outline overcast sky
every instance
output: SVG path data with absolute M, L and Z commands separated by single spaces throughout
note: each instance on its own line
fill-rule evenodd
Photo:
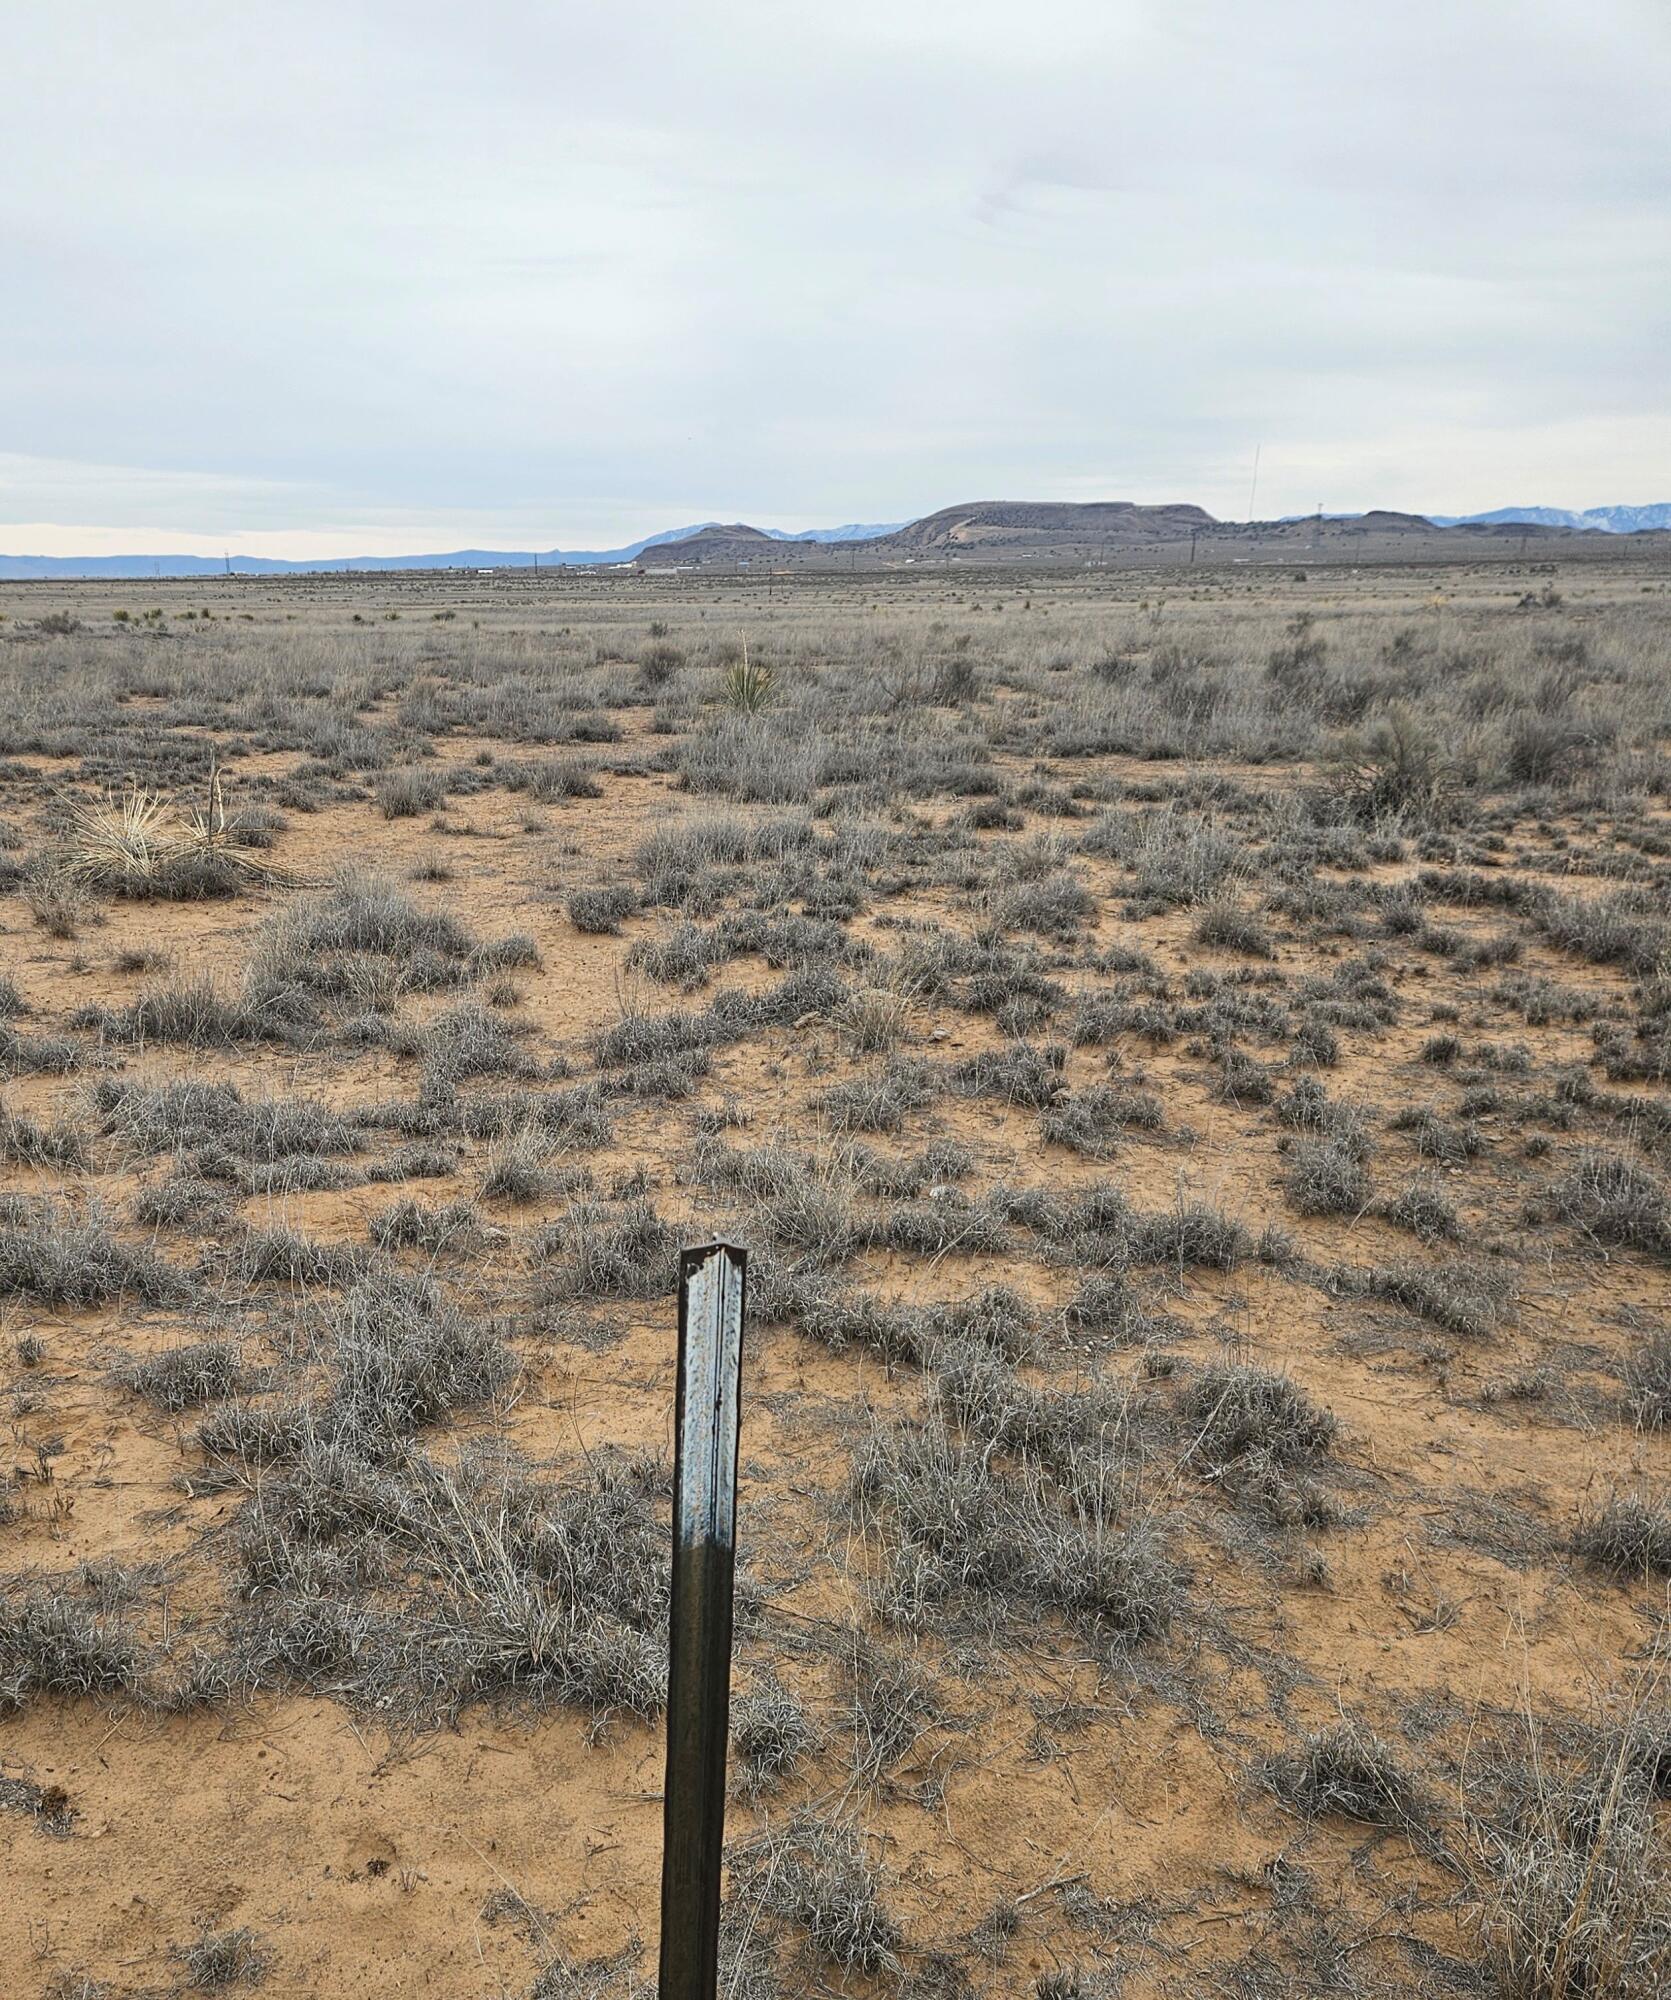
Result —
M 1313 0 L 857 0 L 816 8 L 759 0 L 620 7 L 506 0 L 238 7 L 181 0 L 26 0 L 7 15 L 0 171 L 0 553 L 196 550 L 298 555 L 502 546 L 602 546 L 705 517 L 790 527 L 901 519 L 970 498 L 1186 500 L 1243 519 L 1259 445 L 1258 514 L 1382 505 L 1461 512 L 1515 501 L 1580 506 L 1671 499 L 1671 0 L 1414 0 L 1378 8 Z

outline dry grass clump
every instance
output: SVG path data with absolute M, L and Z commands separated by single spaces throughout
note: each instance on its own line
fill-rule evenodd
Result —
M 646 1197 L 636 1196 L 614 1205 L 592 1200 L 577 1203 L 542 1234 L 535 1252 L 542 1263 L 555 1263 L 544 1275 L 543 1290 L 552 1299 L 642 1299 L 668 1296 L 677 1286 L 679 1239 L 675 1231 L 658 1216 Z
M 339 1301 L 326 1309 L 325 1328 L 330 1343 L 333 1380 L 318 1416 L 326 1429 L 352 1439 L 362 1451 L 371 1452 L 490 1398 L 510 1381 L 515 1366 L 497 1331 L 465 1316 L 432 1284 L 391 1273 L 362 1279 Z
M 1312 1475 L 1329 1458 L 1338 1427 L 1333 1415 L 1315 1404 L 1289 1377 L 1246 1366 L 1208 1371 L 1189 1383 L 1178 1405 L 1188 1433 L 1182 1461 L 1213 1481 L 1238 1505 L 1270 1525 L 1284 1529 L 1330 1527 L 1339 1517 L 1337 1507 Z
M 148 989 L 133 1005 L 119 1013 L 78 1020 L 77 1025 L 97 1026 L 110 1040 L 183 1046 L 201 1049 L 222 1049 L 283 1034 L 289 1024 L 281 1013 L 239 995 L 226 995 L 211 975 L 206 975 Z
M 871 1293 L 841 1284 L 810 1259 L 788 1267 L 763 1258 L 751 1271 L 750 1314 L 760 1321 L 789 1323 L 816 1342 L 838 1353 L 854 1346 L 870 1350 L 890 1363 L 924 1361 L 930 1342 L 924 1316 L 909 1308 L 886 1304 Z
M 1112 1085 L 1092 1085 L 1070 1093 L 1041 1114 L 1039 1127 L 1041 1138 L 1092 1158 L 1107 1158 L 1116 1149 L 1120 1136 L 1128 1129 L 1156 1130 L 1164 1123 L 1164 1112 L 1158 1097 Z
M 1463 1234 L 1462 1223 L 1455 1207 L 1441 1185 L 1431 1180 L 1411 1182 L 1399 1194 L 1380 1203 L 1375 1211 L 1382 1219 L 1411 1231 L 1425 1244 L 1432 1245 L 1442 1241 L 1460 1241 Z
M 623 1068 L 710 1048 L 717 1036 L 716 1024 L 709 1014 L 680 1009 L 656 1014 L 626 1006 L 617 1021 L 594 1037 L 594 1051 L 600 1065 L 607 1069 Z
M 1349 1720 L 1308 1736 L 1300 1748 L 1269 1760 L 1260 1775 L 1277 1797 L 1309 1820 L 1331 1814 L 1374 1825 L 1409 1827 L 1420 1808 L 1413 1783 L 1391 1747 L 1363 1725 Z
M 1360 1156 L 1349 1147 L 1331 1140 L 1301 1140 L 1290 1149 L 1285 1191 L 1290 1205 L 1302 1216 L 1361 1216 L 1371 1205 L 1372 1187 L 1368 1172 Z
M 551 1134 L 539 1124 L 531 1121 L 495 1138 L 490 1145 L 478 1191 L 481 1199 L 526 1204 L 540 1200 L 552 1192 L 557 1182 L 553 1166 L 555 1148 Z
M 1639 1429 L 1656 1430 L 1671 1426 L 1671 1332 L 1661 1331 L 1654 1334 L 1633 1351 L 1626 1361 L 1624 1375 L 1632 1412 Z
M 838 1262 L 850 1253 L 856 1240 L 856 1221 L 844 1162 L 770 1146 L 746 1150 L 709 1142 L 699 1155 L 703 1175 L 722 1186 L 737 1190 L 754 1203 L 753 1227 L 782 1250 L 821 1264 Z
M 0 1072 L 15 1075 L 56 1075 L 69 1073 L 82 1065 L 86 1052 L 75 1042 L 59 1036 L 28 1036 L 20 1034 L 9 1022 L 0 1021 Z
M 240 985 L 229 993 L 209 974 L 152 988 L 119 1014 L 90 1009 L 77 1025 L 96 1027 L 113 1040 L 165 1042 L 200 1048 L 230 1047 L 249 1041 L 311 1042 L 329 1034 L 334 1010 L 347 1006 L 365 1009 L 356 1025 L 360 1042 L 421 1045 L 391 1028 L 382 1011 L 405 994 L 455 989 L 487 974 L 539 961 L 532 939 L 518 935 L 485 944 L 449 914 L 423 912 L 407 896 L 380 878 L 345 869 L 325 893 L 293 902 L 263 926 Z M 509 1031 L 497 1023 L 493 1031 L 503 1038 Z
M 53 1203 L 30 1204 L 12 1198 L 0 1203 L 0 1295 L 26 1297 L 48 1305 L 89 1305 L 125 1297 L 151 1304 L 179 1303 L 193 1294 L 193 1281 L 148 1247 L 128 1244 L 115 1236 L 97 1209 L 79 1216 Z
M 1219 1075 L 1213 1086 L 1214 1097 L 1235 1107 L 1269 1104 L 1275 1096 L 1276 1086 L 1272 1071 L 1267 1065 L 1233 1045 L 1226 1044 L 1218 1052 Z
M 1133 1213 L 1126 1218 L 1121 1231 L 1121 1255 L 1130 1263 L 1173 1267 L 1181 1273 L 1192 1266 L 1230 1271 L 1260 1250 L 1243 1226 L 1209 1204 L 1180 1200 L 1173 1209 L 1149 1214 Z M 1094 1234 L 1094 1223 L 1086 1226 Z
M 507 780 L 515 789 L 522 789 L 540 803 L 554 803 L 578 799 L 594 799 L 603 796 L 603 788 L 596 778 L 594 765 L 586 760 L 575 758 L 550 758 L 517 767 Z
M 1633 1761 L 1628 1727 L 1584 1760 L 1552 1749 L 1530 1718 L 1522 1726 L 1523 1742 L 1467 1788 L 1456 1856 L 1471 1899 L 1465 1915 L 1498 2000 L 1657 2000 L 1671 1985 L 1671 1853 L 1652 1787 Z
M 884 1053 L 895 1047 L 906 1035 L 912 1011 L 913 997 L 907 988 L 872 986 L 853 989 L 836 1014 L 836 1026 L 849 1046 L 858 1054 Z
M 1366 1157 L 1371 1147 L 1366 1115 L 1359 1107 L 1331 1097 L 1322 1080 L 1310 1075 L 1297 1078 L 1291 1088 L 1273 1106 L 1279 1123 L 1311 1141 L 1329 1143 L 1359 1158 Z
M 271 1959 L 250 1927 L 241 1926 L 220 1932 L 207 1929 L 189 1945 L 173 1947 L 175 1957 L 181 1962 L 188 1985 L 199 1991 L 221 1991 L 236 1985 L 257 1986 L 270 1968 Z
M 446 775 L 440 771 L 415 768 L 403 768 L 384 773 L 375 787 L 378 804 L 386 821 L 414 817 L 426 812 L 435 811 L 444 804 L 448 789 Z
M 1597 1566 L 1623 1576 L 1647 1577 L 1671 1575 L 1671 1506 L 1643 1494 L 1612 1494 L 1596 1512 L 1582 1519 L 1573 1539 L 1574 1553 Z
M 59 1589 L 42 1587 L 31 1591 L 14 1591 L 0 1601 L 0 1714 L 18 1708 L 35 1695 L 125 1697 L 138 1693 L 145 1661 L 137 1644 L 117 1619 L 95 1606 L 78 1603 Z
M 810 803 L 828 772 L 832 745 L 820 733 L 787 733 L 777 719 L 741 708 L 725 713 L 682 740 L 677 753 L 682 783 L 692 791 L 717 793 L 744 802 L 778 805 L 804 805 Z
M 619 935 L 621 922 L 638 908 L 639 900 L 636 890 L 626 884 L 614 884 L 576 891 L 568 899 L 566 907 L 570 921 L 580 932 L 597 935 Z
M 845 1972 L 897 1976 L 902 1969 L 898 1955 L 903 1939 L 901 1928 L 882 1900 L 883 1876 L 872 1857 L 873 1845 L 852 1821 L 825 1817 L 803 1810 L 728 1851 L 734 1904 L 794 1925 L 822 1957 Z
M 716 968 L 730 956 L 729 948 L 716 932 L 684 919 L 655 936 L 638 940 L 629 952 L 627 964 L 656 982 L 691 992 L 707 982 Z
M 391 993 L 431 991 L 462 983 L 484 969 L 480 940 L 449 913 L 424 911 L 397 887 L 373 873 L 347 866 L 322 893 L 291 903 L 263 928 L 249 971 L 251 994 L 276 996 L 293 987 L 313 996 L 366 1000 L 380 988 Z M 506 969 L 497 957 L 489 969 Z
M 1088 1490 L 1103 1504 L 1102 1484 L 1105 1471 L 1123 1471 L 1145 1446 L 1145 1424 L 1153 1413 L 1127 1390 L 1101 1381 L 1062 1392 L 1026 1384 L 997 1349 L 950 1334 L 939 1339 L 932 1354 L 934 1401 L 961 1433 L 1013 1454 L 1078 1488 L 1089 1473 Z
M 49 1980 L 43 1991 L 42 2000 L 114 2000 L 112 1989 L 86 1972 L 74 1969 L 65 1969 L 57 1972 Z
M 1031 932 L 1048 939 L 1071 939 L 1096 917 L 1098 905 L 1095 898 L 1075 872 L 1064 870 L 1019 883 L 999 899 L 993 914 L 994 921 L 1001 929 Z
M 368 1225 L 369 1238 L 376 1247 L 385 1250 L 415 1249 L 435 1253 L 467 1245 L 478 1237 L 482 1226 L 481 1213 L 474 1202 L 466 1198 L 430 1206 L 408 1197 L 374 1214 Z
M 1086 853 L 1107 855 L 1124 863 L 1133 872 L 1135 901 L 1159 909 L 1211 905 L 1224 899 L 1246 869 L 1245 848 L 1210 820 L 1170 806 L 1162 811 L 1106 813 L 1080 840 Z
M 995 1600 L 1023 1618 L 1051 1610 L 1117 1647 L 1160 1638 L 1169 1630 L 1184 1601 L 1183 1581 L 1153 1514 L 1124 1515 L 1120 1456 L 1109 1457 L 1096 1438 L 1068 1457 L 1065 1486 L 1036 1461 L 1008 1475 L 994 1462 L 991 1442 L 959 1435 L 937 1414 L 923 1424 L 876 1429 L 856 1461 L 852 1493 L 860 1518 L 887 1556 L 876 1599 L 885 1616 L 909 1629 L 933 1624 L 962 1601 Z
M 953 1087 L 964 1095 L 994 1097 L 1029 1109 L 1042 1110 L 1054 1105 L 1065 1095 L 1066 1047 L 1058 1043 L 1038 1045 L 1016 1040 L 999 1049 L 984 1051 L 957 1064 L 950 1073 Z
M 936 1189 L 928 1199 L 902 1201 L 854 1219 L 850 1240 L 854 1248 L 882 1248 L 933 1257 L 951 1251 L 967 1254 L 1003 1252 L 1009 1248 L 1010 1237 L 1002 1216 L 986 1201 L 973 1200 L 956 1187 Z
M 451 1464 L 430 1456 L 413 1435 L 495 1395 L 508 1383 L 513 1363 L 496 1330 L 466 1319 L 429 1284 L 383 1275 L 304 1322 L 305 1348 L 324 1373 L 323 1387 L 306 1399 L 227 1404 L 200 1425 L 196 1441 L 210 1457 L 213 1483 L 242 1485 L 250 1496 L 236 1526 L 240 1602 L 223 1671 L 233 1684 L 255 1689 L 297 1683 L 365 1708 L 384 1721 L 432 1727 L 474 1701 L 554 1701 L 651 1716 L 664 1699 L 667 1538 L 664 1479 L 656 1466 L 594 1452 L 577 1480 L 560 1486 L 534 1474 L 491 1438 L 465 1448 Z
M 1655 1176 L 1622 1155 L 1587 1148 L 1567 1173 L 1550 1187 L 1536 1210 L 1576 1225 L 1599 1244 L 1635 1248 L 1671 1259 L 1671 1194 Z
M 50 1167 L 76 1172 L 84 1171 L 91 1166 L 91 1153 L 85 1134 L 61 1119 L 48 1126 L 15 1111 L 0 1101 L 0 1160 L 21 1166 Z
M 1013 1363 L 1029 1359 L 1036 1349 L 1035 1314 L 1025 1299 L 1010 1286 L 996 1282 L 961 1300 L 936 1304 L 926 1314 L 927 1339 L 936 1350 L 985 1351 Z
M 536 1126 L 547 1135 L 553 1149 L 594 1149 L 607 1143 L 613 1130 L 599 1085 L 583 1084 L 557 1090 L 515 1089 L 502 1093 L 478 1093 L 454 1098 L 449 1090 L 438 1100 L 422 1101 L 412 1109 L 420 1125 L 429 1130 L 448 1130 L 455 1126 L 472 1139 L 499 1140 L 522 1128 Z M 451 1163 L 438 1167 L 442 1174 L 454 1170 Z
M 272 1096 L 249 1098 L 233 1083 L 190 1077 L 156 1086 L 107 1078 L 94 1085 L 93 1097 L 104 1131 L 136 1155 L 176 1152 L 270 1163 L 296 1158 L 354 1154 L 366 1148 L 365 1133 L 352 1120 L 314 1099 Z
M 734 1782 L 740 1795 L 752 1800 L 780 1786 L 818 1747 L 821 1734 L 805 1703 L 769 1669 L 755 1674 L 747 1688 L 731 1702 L 730 1720 L 734 1759 Z
M 960 1183 L 974 1171 L 975 1161 L 972 1151 L 956 1140 L 936 1139 L 909 1155 L 890 1155 L 856 1142 L 845 1149 L 840 1164 L 858 1192 L 882 1199 L 912 1198 Z
M 232 1341 L 213 1339 L 181 1345 L 129 1365 L 121 1373 L 126 1385 L 165 1412 L 174 1413 L 237 1393 L 242 1381 L 242 1364 L 239 1350 Z
M 1098 1337 L 1119 1342 L 1135 1342 L 1147 1339 L 1153 1324 L 1128 1280 L 1120 1273 L 1094 1274 L 1081 1282 L 1063 1310 L 1065 1329 L 1072 1335 Z
M 432 1096 L 446 1094 L 462 1083 L 489 1076 L 531 1074 L 534 1068 L 516 1028 L 473 1001 L 464 1001 L 447 1008 L 420 1030 L 394 1038 L 403 1052 L 422 1056 L 425 1091 Z
M 872 1785 L 905 1757 L 923 1733 L 943 1719 L 945 1711 L 933 1672 L 913 1653 L 888 1650 L 859 1637 L 844 1665 L 849 1684 L 847 1707 L 854 1774 L 860 1783 Z
M 1209 1370 L 1192 1381 L 1179 1407 L 1194 1436 L 1189 1455 L 1219 1469 L 1256 1451 L 1287 1465 L 1313 1465 L 1328 1454 L 1338 1427 L 1331 1413 L 1319 1408 L 1291 1378 L 1249 1366 Z
M 834 1132 L 844 1134 L 891 1134 L 900 1131 L 909 1115 L 933 1102 L 938 1080 L 926 1066 L 906 1060 L 892 1060 L 877 1072 L 834 1085 L 820 1095 L 818 1106 Z
M 232 1247 L 228 1263 L 237 1281 L 246 1286 L 271 1281 L 302 1290 L 351 1287 L 367 1275 L 372 1260 L 354 1244 L 320 1241 L 294 1229 L 282 1226 L 268 1229 L 250 1228 Z
M 67 941 L 77 938 L 84 927 L 95 919 L 95 905 L 86 888 L 74 880 L 49 869 L 33 871 L 23 886 L 24 900 L 35 923 L 52 939 Z
M 1394 1265 L 1338 1270 L 1331 1274 L 1331 1283 L 1345 1294 L 1390 1301 L 1449 1333 L 1469 1339 L 1484 1339 L 1496 1329 L 1508 1302 L 1509 1284 L 1504 1273 L 1476 1264 L 1421 1265 L 1413 1262 Z
M 130 1212 L 135 1223 L 148 1229 L 194 1229 L 207 1233 L 231 1226 L 243 1190 L 221 1179 L 209 1179 L 192 1171 L 183 1161 L 172 1170 L 141 1188 L 135 1195 Z
M 898 956 L 900 974 L 924 1000 L 951 1005 L 971 1014 L 992 1014 L 1002 1033 L 1017 1038 L 1036 1033 L 1066 998 L 1062 984 L 1045 970 L 1045 962 L 1031 947 L 1018 948 L 994 937 L 971 938 L 944 932 L 927 939 L 907 939 Z
M 1216 899 L 1203 909 L 1193 928 L 1192 935 L 1197 943 L 1269 961 L 1275 956 L 1275 947 L 1268 927 L 1231 899 Z

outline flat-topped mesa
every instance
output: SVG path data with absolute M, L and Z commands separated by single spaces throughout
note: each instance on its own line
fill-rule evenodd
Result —
M 1055 551 L 1076 545 L 1093 550 L 1104 543 L 1180 539 L 1215 525 L 1214 518 L 1201 508 L 1183 503 L 1149 506 L 1119 501 L 1076 503 L 982 501 L 946 508 L 912 523 L 882 540 L 899 551 L 949 546 L 1045 547 Z

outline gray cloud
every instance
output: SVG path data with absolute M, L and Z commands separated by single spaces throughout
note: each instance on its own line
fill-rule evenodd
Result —
M 781 523 L 900 518 L 956 498 L 1107 495 L 1243 509 L 1253 445 L 1262 444 L 1261 511 L 1375 503 L 1462 509 L 1524 499 L 1580 505 L 1667 497 L 1671 240 L 1671 18 L 1659 0 L 1415 0 L 1398 10 L 1117 0 L 793 10 L 746 0 L 618 14 L 571 4 L 299 4 L 255 16 L 187 0 L 58 0 L 9 28 L 0 386 L 0 546 L 81 547 L 94 527 L 149 547 L 187 535 L 270 549 L 606 542 L 709 514 Z

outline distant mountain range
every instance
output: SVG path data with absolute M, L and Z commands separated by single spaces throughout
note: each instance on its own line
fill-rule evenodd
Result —
M 836 543 L 876 539 L 896 532 L 908 524 L 895 522 L 879 524 L 850 524 L 828 529 L 813 529 L 796 532 L 768 529 L 760 531 L 772 539 L 782 541 L 826 543 Z
M 174 553 L 102 556 L 68 556 L 0 555 L 0 580 L 194 578 L 228 574 L 256 575 L 377 570 L 430 570 L 626 564 L 659 544 L 685 541 L 719 524 L 708 522 L 675 529 L 612 549 L 583 551 L 552 549 L 541 551 L 466 549 L 442 553 L 291 560 L 245 556 L 215 558 Z M 772 529 L 757 531 L 773 541 L 832 543 L 870 540 L 892 533 L 901 523 L 853 524 L 795 532 Z
M 466 549 L 443 553 L 291 560 L 245 556 L 218 558 L 178 554 L 50 557 L 0 554 L 0 580 L 184 578 L 356 571 L 445 571 L 642 563 L 654 567 L 739 564 L 788 559 L 793 544 L 795 565 L 832 561 L 818 552 L 835 544 L 883 563 L 962 559 L 1095 561 L 1122 550 L 1132 553 L 1182 541 L 1223 544 L 1251 537 L 1262 547 L 1311 532 L 1313 524 L 1326 524 L 1328 537 L 1406 538 L 1458 529 L 1498 535 L 1518 527 L 1541 533 L 1622 535 L 1671 531 L 1671 502 L 1574 510 L 1535 506 L 1467 515 L 1416 515 L 1373 510 L 1365 514 L 1287 517 L 1276 523 L 1223 523 L 1188 503 L 1144 506 L 1126 502 L 1044 503 L 987 501 L 948 508 L 909 523 L 855 523 L 795 532 L 710 521 L 671 530 L 612 549 L 526 551 Z
M 1507 507 L 1483 513 L 1460 516 L 1431 514 L 1426 517 L 1437 526 L 1519 524 L 1627 534 L 1671 529 L 1671 501 L 1637 506 L 1613 505 L 1579 511 L 1543 506 Z

